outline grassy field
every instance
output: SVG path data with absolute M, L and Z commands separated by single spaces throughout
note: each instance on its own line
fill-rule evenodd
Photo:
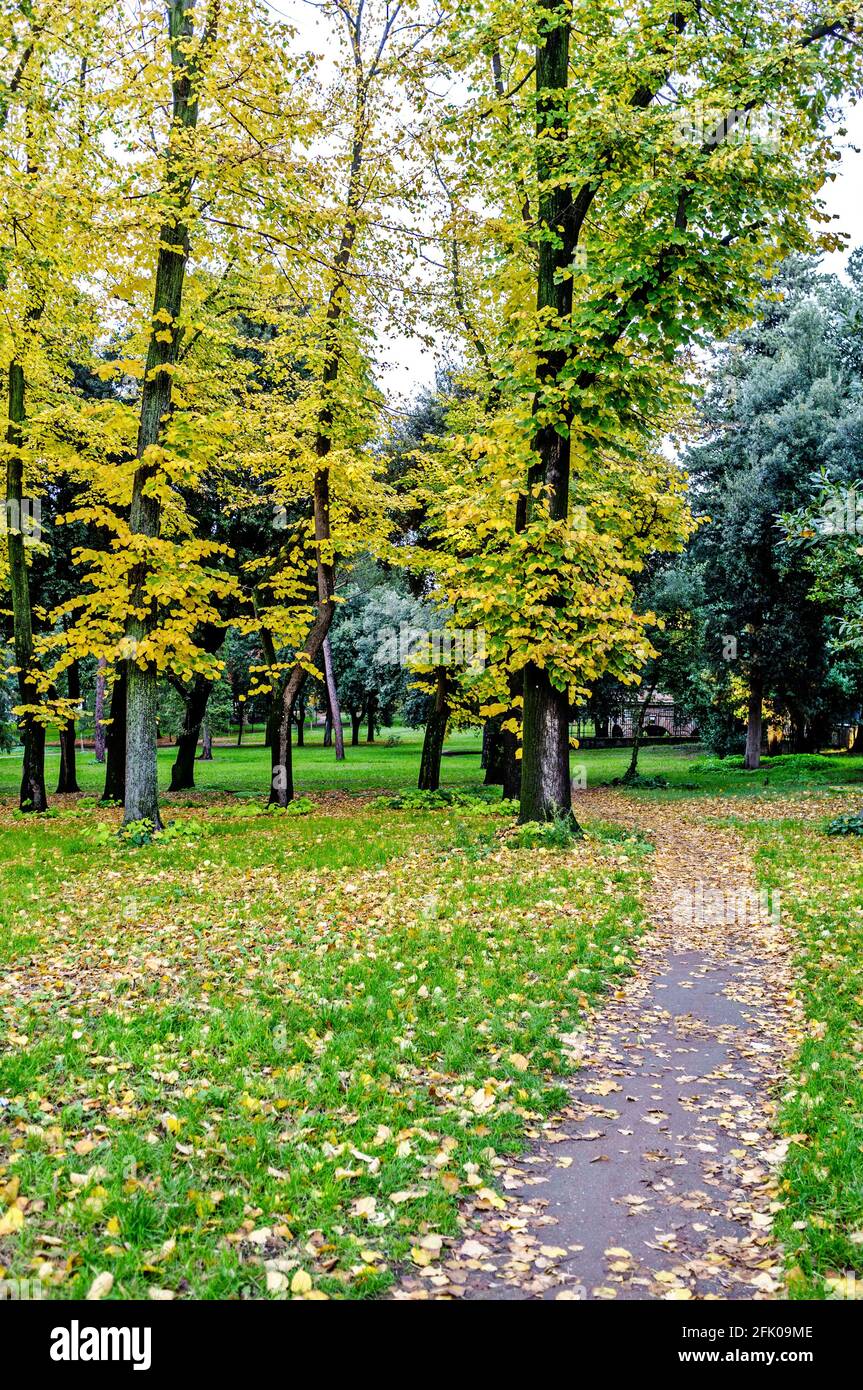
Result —
M 514 1150 L 560 1095 L 556 1078 L 567 1068 L 562 1044 L 612 979 L 630 970 L 647 847 L 602 827 L 577 856 L 520 844 L 511 819 L 486 804 L 415 813 L 340 801 L 303 815 L 264 815 L 256 804 L 213 794 L 205 812 L 179 807 L 168 835 L 140 848 L 116 840 L 117 813 L 70 800 L 38 823 L 5 811 L 0 830 L 0 860 L 7 869 L 0 924 L 3 959 L 2 1011 L 7 1031 L 0 1072 L 6 1139 L 0 1172 L 0 1263 L 9 1278 L 39 1278 L 47 1297 L 80 1297 L 103 1275 L 114 1297 L 225 1297 L 369 1295 L 387 1286 L 397 1260 L 427 1261 L 438 1237 L 456 1230 L 457 1197 L 466 1192 L 493 1206 L 500 1155 Z M 266 765 L 260 751 L 220 756 L 206 772 L 245 768 L 249 790 Z M 366 783 L 394 781 L 399 748 L 364 754 Z
M 377 793 L 415 786 L 420 736 L 399 730 L 399 742 L 351 749 L 342 768 L 316 741 L 295 755 L 302 814 L 263 814 L 269 759 L 263 747 L 217 747 L 214 762 L 197 765 L 199 791 L 167 799 L 167 834 L 138 847 L 116 838 L 119 811 L 95 803 L 103 774 L 88 752 L 79 759 L 84 798 L 56 798 L 47 817 L 21 817 L 15 809 L 16 757 L 1 758 L 0 859 L 5 884 L 0 909 L 0 1012 L 5 1030 L 0 1065 L 0 1277 L 39 1279 L 46 1297 L 81 1297 L 98 1277 L 119 1297 L 367 1296 L 384 1290 L 401 1262 L 425 1264 L 442 1236 L 456 1232 L 457 1199 L 467 1193 L 494 1207 L 500 1168 L 560 1098 L 568 1037 L 635 958 L 650 845 L 587 818 L 588 840 L 569 853 L 526 837 L 482 792 L 477 735 L 457 734 L 443 763 L 443 785 L 477 795 L 441 810 L 402 810 L 377 803 Z M 704 794 L 743 798 L 740 820 L 765 883 L 782 888 L 784 920 L 798 939 L 800 988 L 811 1024 L 784 1107 L 785 1131 L 804 1137 L 789 1148 L 781 1226 L 796 1296 L 826 1296 L 836 1270 L 863 1269 L 863 1136 L 860 1123 L 863 996 L 863 848 L 856 839 L 827 839 L 822 820 L 794 818 L 797 794 L 843 786 L 853 809 L 863 761 L 842 755 L 772 760 L 754 775 L 686 748 L 645 749 L 638 795 L 667 801 Z M 628 752 L 574 752 L 592 786 L 623 774 Z M 159 762 L 166 781 L 173 751 L 164 749 Z

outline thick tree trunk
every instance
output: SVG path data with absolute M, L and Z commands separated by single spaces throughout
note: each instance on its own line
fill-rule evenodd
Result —
M 572 312 L 572 281 L 571 268 L 579 228 L 571 215 L 571 193 L 560 178 L 558 163 L 566 146 L 568 116 L 564 94 L 568 84 L 569 11 L 560 9 L 555 0 L 544 0 L 546 19 L 537 49 L 536 78 L 536 155 L 538 182 L 538 243 L 537 310 L 564 331 Z M 546 670 L 532 661 L 524 669 L 523 749 L 520 821 L 525 822 L 564 817 L 574 825 L 571 803 L 568 691 L 553 687 Z M 570 461 L 569 425 L 572 411 L 565 405 L 560 422 L 553 419 L 538 429 L 533 439 L 533 460 L 527 480 L 526 511 L 528 524 L 546 506 L 553 520 L 564 520 L 568 516 Z M 570 358 L 564 347 L 554 347 L 540 353 L 537 366 L 537 402 L 542 407 L 547 393 L 554 399 L 558 381 L 565 377 Z
M 121 661 L 111 694 L 110 717 L 106 737 L 106 776 L 102 800 L 123 803 L 125 795 L 127 674 L 125 662 Z
M 76 721 L 70 718 L 59 730 L 60 746 L 60 767 L 57 790 L 58 794 L 68 794 L 80 792 L 76 772 Z M 74 661 L 67 670 L 68 696 L 71 701 L 80 702 L 80 675 L 78 662 Z
M 106 748 L 106 732 L 104 722 L 105 688 L 106 674 L 106 659 L 100 656 L 97 669 L 95 692 L 94 721 L 94 754 L 96 763 L 104 763 Z
M 556 689 L 551 683 L 545 671 L 531 663 L 525 667 L 522 779 L 519 818 L 521 822 L 550 820 L 558 817 L 572 820 L 569 748 L 569 702 L 567 692 Z
M 345 760 L 344 735 L 341 717 L 341 712 L 332 659 L 330 640 L 328 635 L 323 641 L 323 654 L 325 681 L 329 713 L 335 742 L 335 750 L 336 761 Z
M 446 667 L 437 667 L 435 698 L 429 713 L 425 731 L 418 781 L 418 789 L 433 791 L 439 789 L 442 751 L 449 715 L 447 680 Z
M 750 677 L 750 687 L 748 709 L 746 744 L 744 759 L 744 768 L 755 771 L 760 764 L 762 725 L 763 680 L 757 667 L 754 667 Z
M 34 678 L 33 620 L 25 542 L 25 516 L 23 482 L 23 425 L 25 417 L 25 378 L 22 364 L 13 360 L 8 367 L 8 425 L 6 438 L 9 449 L 6 474 L 7 540 L 9 576 L 14 635 L 14 650 L 19 699 L 21 706 L 41 706 L 42 698 Z M 18 718 L 23 753 L 19 803 L 22 812 L 44 812 L 47 808 L 44 767 L 45 751 L 45 730 L 31 710 Z
M 194 678 L 185 703 L 183 726 L 177 741 L 177 754 L 173 766 L 169 792 L 175 792 L 194 789 L 194 765 L 197 746 L 213 682 L 202 674 L 197 674 Z
M 167 12 L 172 68 L 172 118 L 165 158 L 165 187 L 177 211 L 168 216 L 160 228 L 150 335 L 142 391 L 136 455 L 139 462 L 134 475 L 130 513 L 130 530 L 135 537 L 157 538 L 161 529 L 161 505 L 149 486 L 159 470 L 152 453 L 171 410 L 172 377 L 179 350 L 184 282 L 190 247 L 188 227 L 182 219 L 191 192 L 195 171 L 189 152 L 189 135 L 198 122 L 198 71 L 214 38 L 219 8 L 218 0 L 211 0 L 204 32 L 199 45 L 194 45 L 194 0 L 172 0 Z M 158 800 L 157 753 L 157 671 L 149 658 L 139 665 L 134 652 L 149 639 L 157 619 L 147 589 L 148 563 L 144 558 L 132 573 L 130 614 L 125 630 L 133 651 L 128 666 L 126 783 L 124 821 L 128 824 L 146 819 L 156 831 L 161 828 Z
M 350 711 L 352 733 L 351 736 L 351 746 L 355 747 L 359 746 L 360 740 L 360 731 L 363 717 L 362 712 Z

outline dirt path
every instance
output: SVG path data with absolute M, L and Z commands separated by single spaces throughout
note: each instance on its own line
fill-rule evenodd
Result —
M 580 797 L 581 814 L 630 824 L 648 832 L 656 845 L 648 906 L 653 928 L 642 941 L 639 970 L 595 1016 L 586 1035 L 572 1038 L 583 1064 L 570 1083 L 570 1104 L 537 1134 L 533 1148 L 501 1175 L 508 1199 L 505 1211 L 469 1211 L 465 1234 L 433 1270 L 407 1276 L 395 1297 L 763 1299 L 779 1292 L 782 1268 L 771 1236 L 771 1172 L 784 1154 L 771 1125 L 784 1065 L 800 1026 L 789 991 L 788 946 L 774 915 L 776 904 L 757 895 L 750 863 L 737 835 L 710 822 L 699 803 L 659 803 L 597 790 Z

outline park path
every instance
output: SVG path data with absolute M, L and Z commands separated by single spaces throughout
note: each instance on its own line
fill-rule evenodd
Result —
M 463 1232 L 432 1269 L 406 1274 L 396 1298 L 689 1299 L 769 1298 L 781 1291 L 781 1262 L 772 1237 L 773 1174 L 785 1151 L 773 1128 L 780 1083 L 800 1026 L 791 992 L 787 941 L 773 917 L 774 903 L 761 901 L 741 838 L 706 815 L 704 802 L 661 802 L 600 790 L 579 796 L 576 813 L 646 830 L 655 843 L 647 906 L 651 927 L 641 940 L 639 968 L 593 1016 L 585 1034 L 571 1037 L 580 1058 L 566 1107 L 534 1134 L 532 1148 L 500 1173 L 507 1206 L 501 1211 L 465 1206 Z

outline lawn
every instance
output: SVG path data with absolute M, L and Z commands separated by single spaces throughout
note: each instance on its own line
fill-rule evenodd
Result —
M 81 1298 L 100 1275 L 114 1297 L 364 1297 L 384 1292 L 402 1267 L 424 1268 L 458 1224 L 458 1201 L 467 1194 L 494 1208 L 504 1156 L 518 1151 L 561 1099 L 570 1037 L 635 961 L 651 847 L 640 837 L 585 818 L 589 837 L 571 850 L 518 830 L 510 813 L 482 794 L 478 736 L 457 734 L 442 779 L 457 796 L 439 808 L 397 809 L 379 795 L 415 786 L 420 737 L 400 729 L 397 741 L 350 749 L 343 768 L 316 741 L 296 753 L 299 813 L 264 813 L 269 758 L 262 746 L 218 747 L 213 763 L 197 764 L 198 792 L 166 799 L 167 833 L 152 843 L 134 845 L 116 836 L 120 812 L 97 804 L 102 775 L 88 751 L 79 758 L 85 797 L 57 799 L 38 821 L 15 811 L 16 757 L 1 758 L 0 861 L 5 879 L 0 916 L 0 1012 L 5 1030 L 0 1062 L 0 1277 L 40 1280 L 45 1297 Z M 639 797 L 745 796 L 738 822 L 766 885 L 781 888 L 783 919 L 797 941 L 799 987 L 811 1026 L 784 1100 L 783 1122 L 790 1144 L 779 1216 L 794 1296 L 825 1296 L 836 1270 L 863 1269 L 863 1035 L 863 847 L 857 839 L 828 839 L 822 819 L 794 819 L 794 797 L 844 786 L 854 807 L 863 760 L 842 755 L 770 760 L 757 775 L 682 748 L 645 749 Z M 627 750 L 573 752 L 592 786 L 623 774 Z M 164 749 L 159 764 L 167 781 L 173 750 Z
M 384 1290 L 401 1260 L 423 1265 L 441 1235 L 457 1231 L 457 1198 L 466 1193 L 494 1206 L 496 1172 L 561 1096 L 558 1078 L 567 1069 L 564 1042 L 613 979 L 629 971 L 641 918 L 638 891 L 648 853 L 643 843 L 602 827 L 574 854 L 540 846 L 522 848 L 511 818 L 485 803 L 417 812 L 323 799 L 306 815 L 264 815 L 258 803 L 213 794 L 205 811 L 180 806 L 166 837 L 137 847 L 116 839 L 117 812 L 69 800 L 38 822 L 3 812 L 0 845 L 6 880 L 0 923 L 3 959 L 2 1010 L 7 1031 L 0 1072 L 6 1135 L 0 1178 L 0 1263 L 9 1278 L 38 1278 L 47 1297 L 81 1297 L 101 1275 L 115 1297 L 362 1296 Z M 207 775 L 243 768 L 248 791 L 265 768 L 264 751 L 219 752 Z M 366 782 L 395 783 L 398 749 L 364 752 Z
M 853 1278 L 863 1282 L 863 841 L 855 837 L 827 837 L 821 821 L 786 820 L 747 826 L 763 885 L 780 892 L 783 923 L 795 940 L 798 987 L 807 1019 L 807 1036 L 796 1060 L 781 1114 L 785 1133 L 791 1137 L 780 1194 L 784 1205 L 778 1219 L 778 1231 L 786 1246 L 789 1269 L 788 1289 L 791 1297 L 856 1296 L 845 1271 L 854 1271 Z

